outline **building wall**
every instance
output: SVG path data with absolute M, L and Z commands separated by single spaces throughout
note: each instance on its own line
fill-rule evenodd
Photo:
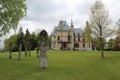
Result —
M 68 32 L 67 31 L 59 32 L 61 31 L 56 31 L 56 35 L 57 39 L 57 41 L 59 36 L 59 41 L 68 41 Z
M 68 31 L 64 31 L 60 32 L 61 31 L 56 31 L 54 37 L 52 34 L 52 46 L 51 46 L 53 49 L 60 50 L 62 45 L 62 42 L 67 42 L 69 43 L 65 43 L 67 44 L 67 48 L 70 49 L 71 47 L 71 43 L 72 42 L 68 42 L 68 35 L 69 32 Z M 85 42 L 83 37 L 81 36 L 79 37 L 75 37 L 74 45 L 75 43 L 79 45 L 80 46 L 75 49 L 82 50 L 91 50 L 91 43 L 89 43 Z M 80 40 L 77 39 L 80 38 Z M 59 40 L 58 38 L 59 36 Z M 70 39 L 70 41 L 71 41 L 71 40 Z

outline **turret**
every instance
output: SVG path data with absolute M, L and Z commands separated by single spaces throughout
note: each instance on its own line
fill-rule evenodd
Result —
M 70 26 L 72 30 L 74 27 L 72 19 L 71 21 L 71 25 Z

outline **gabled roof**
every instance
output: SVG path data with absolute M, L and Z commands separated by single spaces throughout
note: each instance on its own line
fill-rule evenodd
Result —
M 79 33 L 81 37 L 83 34 L 83 32 L 81 28 L 74 28 L 74 32 L 75 36 L 78 36 Z

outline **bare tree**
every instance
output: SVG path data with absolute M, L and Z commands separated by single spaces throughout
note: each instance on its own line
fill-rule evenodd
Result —
M 117 36 L 120 37 L 120 19 L 118 19 L 118 22 L 117 20 L 116 25 L 118 28 L 116 32 Z
M 93 35 L 99 39 L 100 43 L 101 57 L 104 58 L 104 53 L 103 50 L 104 52 L 103 45 L 103 38 L 105 38 L 111 35 L 111 34 L 115 31 L 111 29 L 111 19 L 109 17 L 108 11 L 106 10 L 104 4 L 99 0 L 98 0 L 94 3 L 96 4 L 92 4 L 94 5 L 91 7 L 90 17 L 91 31 Z

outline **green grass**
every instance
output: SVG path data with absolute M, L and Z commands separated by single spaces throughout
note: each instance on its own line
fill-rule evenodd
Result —
M 48 51 L 48 68 L 46 69 L 40 69 L 39 66 L 39 59 L 36 58 L 36 54 L 33 50 L 31 57 L 24 57 L 24 53 L 22 53 L 22 60 L 20 61 L 18 61 L 17 57 L 17 53 L 15 53 L 14 52 L 12 60 L 8 59 L 9 54 L 0 54 L 0 80 L 120 80 L 120 51 L 116 52 L 115 51 L 109 52 L 105 52 L 105 58 L 103 59 L 101 59 L 101 55 L 99 51 L 90 52 L 80 51 Z

